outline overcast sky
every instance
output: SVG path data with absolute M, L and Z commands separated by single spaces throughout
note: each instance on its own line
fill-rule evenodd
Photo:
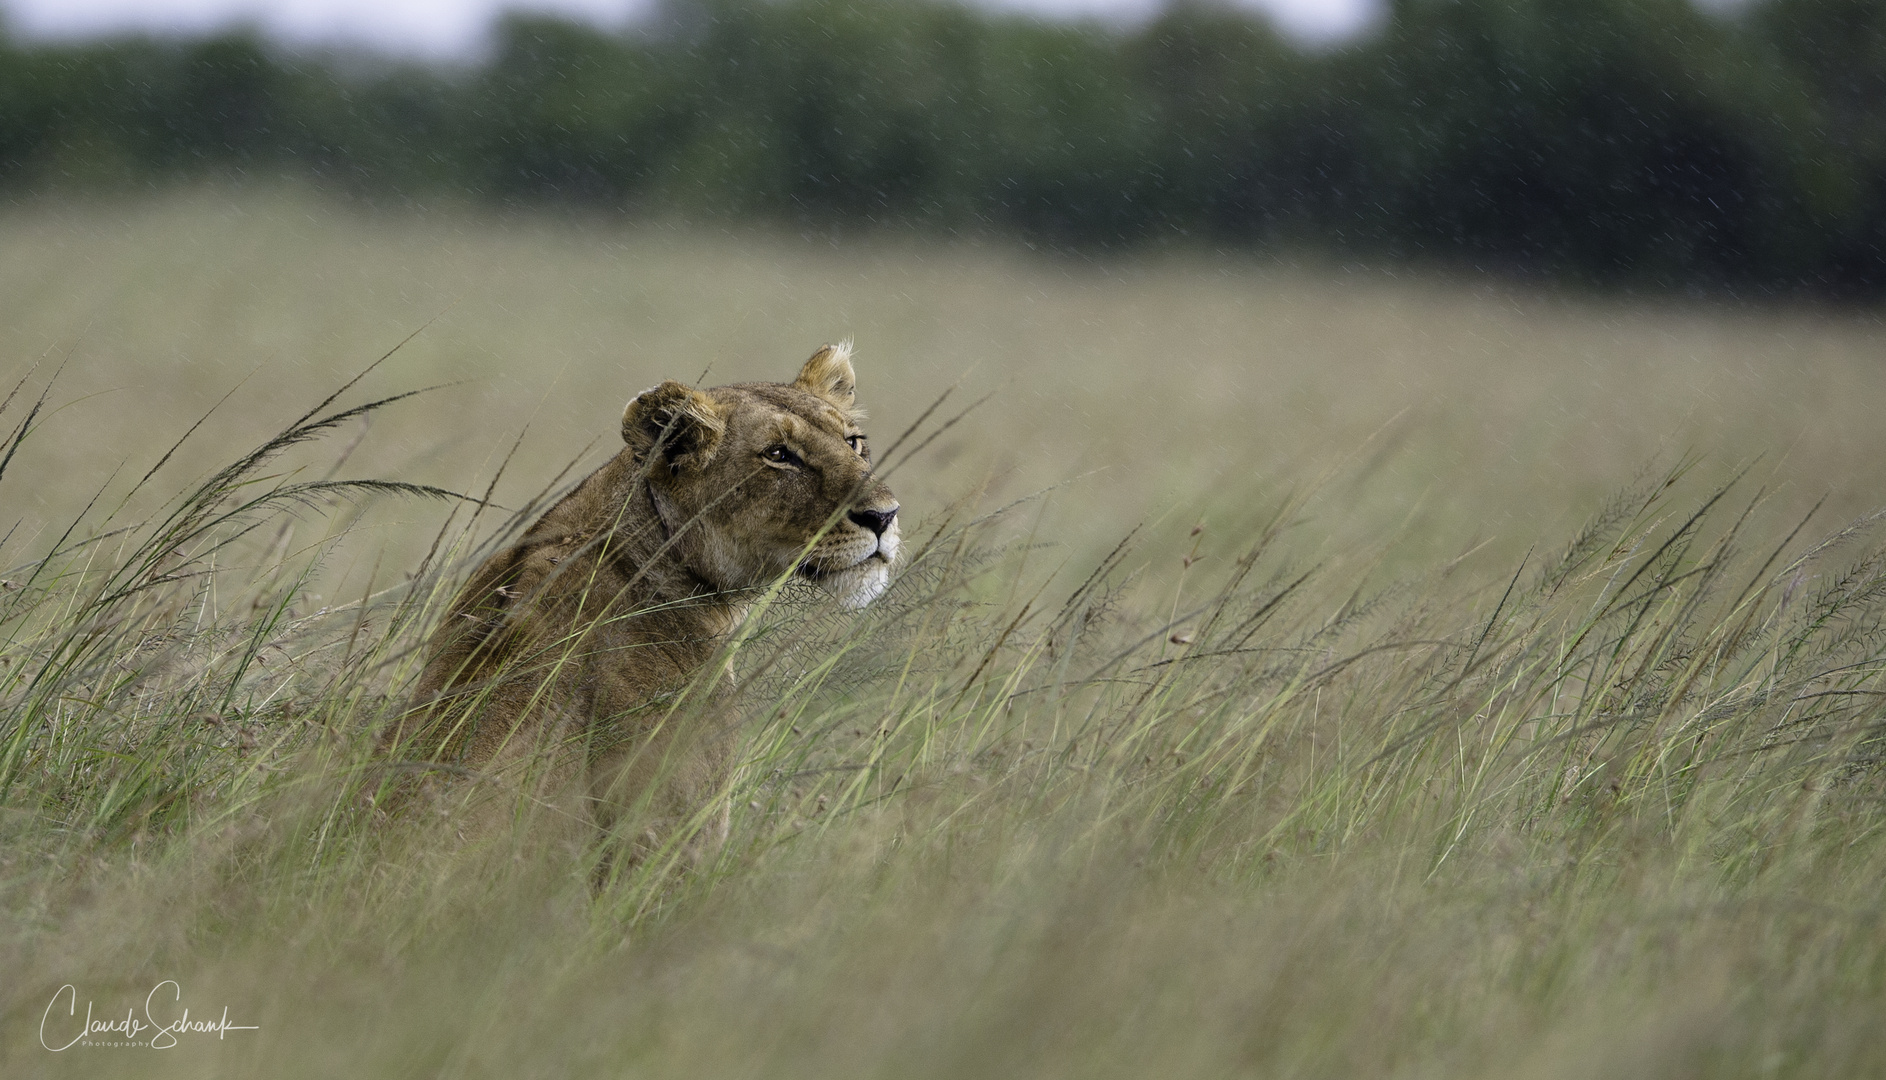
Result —
M 604 25 L 618 25 L 654 0 L 0 0 L 7 27 L 13 34 L 30 38 L 71 38 L 127 29 L 191 32 L 243 23 L 259 26 L 278 39 L 301 43 L 355 42 L 398 53 L 432 56 L 460 56 L 474 53 L 498 10 L 521 9 L 561 12 Z M 1356 33 L 1378 16 L 1382 0 L 1234 0 L 1244 5 L 1269 12 L 1281 30 L 1301 40 L 1330 40 Z M 1160 0 L 978 0 L 982 5 L 1052 14 L 1138 18 L 1157 8 Z

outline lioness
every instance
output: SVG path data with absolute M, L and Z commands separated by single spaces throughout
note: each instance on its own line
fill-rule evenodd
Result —
M 498 814 L 537 805 L 561 820 L 591 822 L 609 832 L 628 810 L 647 827 L 630 844 L 640 853 L 720 799 L 692 850 L 724 838 L 736 725 L 699 701 L 722 678 L 703 672 L 757 590 L 791 573 L 818 583 L 848 607 L 864 606 L 885 590 L 899 548 L 898 502 L 872 471 L 847 343 L 818 349 L 792 383 L 743 383 L 702 390 L 668 380 L 633 397 L 622 415 L 624 449 L 474 573 L 432 639 L 412 711 L 382 737 L 383 754 L 450 765 L 487 781 L 475 829 L 488 832 Z M 683 690 L 695 698 L 692 708 L 673 708 Z

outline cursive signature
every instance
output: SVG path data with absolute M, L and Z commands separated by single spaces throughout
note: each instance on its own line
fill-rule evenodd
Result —
M 168 987 L 171 1006 L 181 1005 L 181 986 L 176 980 L 165 980 L 155 985 L 145 999 L 142 1020 L 135 1009 L 127 1009 L 122 1017 L 95 1018 L 93 1004 L 88 999 L 84 1022 L 73 1033 L 71 1025 L 61 1024 L 54 1012 L 63 999 L 67 1006 L 66 1019 L 77 1020 L 76 989 L 73 984 L 65 984 L 53 995 L 41 1019 L 40 1040 L 45 1049 L 57 1052 L 81 1045 L 144 1046 L 154 1049 L 168 1049 L 179 1045 L 179 1035 L 214 1035 L 221 1041 L 229 1031 L 259 1030 L 259 1025 L 243 1025 L 230 1023 L 226 1005 L 218 1019 L 192 1019 L 188 1008 L 183 1008 L 180 1015 L 167 1021 L 159 1018 L 159 1013 L 169 1014 L 163 1001 L 164 992 Z

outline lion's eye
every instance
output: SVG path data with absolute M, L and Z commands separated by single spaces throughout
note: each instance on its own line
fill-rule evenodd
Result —
M 847 436 L 846 440 L 852 449 L 861 456 L 866 456 L 865 436 L 860 434 L 856 435 Z
M 768 448 L 762 455 L 764 459 L 772 463 L 796 466 L 802 464 L 801 458 L 789 448 L 782 444 Z

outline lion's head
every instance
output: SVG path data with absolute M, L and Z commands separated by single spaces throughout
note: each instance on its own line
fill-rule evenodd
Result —
M 819 584 L 849 608 L 867 605 L 885 590 L 899 546 L 898 503 L 886 485 L 875 478 L 856 400 L 849 343 L 820 348 L 791 383 L 742 383 L 702 390 L 669 380 L 638 394 L 625 408 L 621 432 L 628 445 L 647 466 L 648 484 L 657 511 L 688 568 L 715 589 L 730 590 L 761 586 L 791 571 Z

